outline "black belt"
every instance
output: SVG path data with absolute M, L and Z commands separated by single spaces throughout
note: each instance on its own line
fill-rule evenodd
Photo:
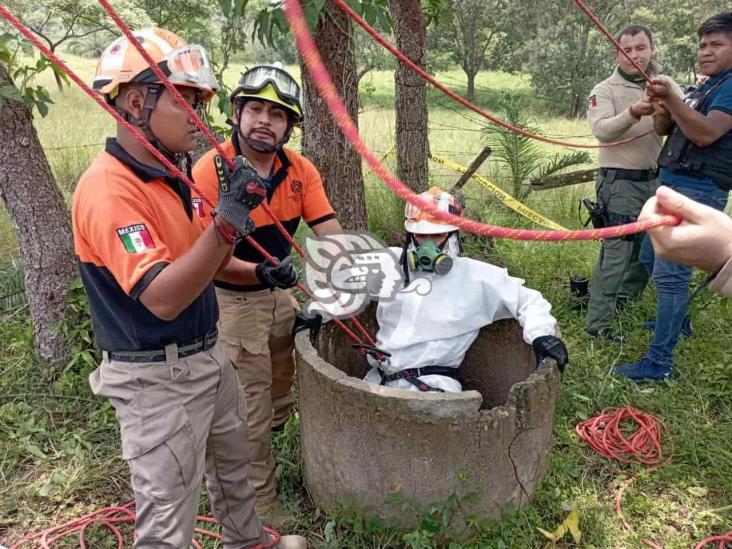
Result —
M 379 371 L 381 378 L 381 385 L 385 385 L 388 382 L 395 381 L 401 379 L 405 379 L 423 392 L 427 392 L 431 391 L 438 392 L 445 392 L 441 389 L 433 387 L 416 378 L 427 375 L 442 375 L 460 381 L 459 368 L 436 366 L 424 366 L 426 367 L 404 369 L 389 375 L 384 374 L 380 369 Z
M 136 351 L 118 351 L 112 352 L 108 351 L 104 351 L 105 356 L 110 360 L 125 362 L 139 363 L 144 362 L 164 362 L 168 360 L 168 354 L 165 349 L 156 349 L 158 350 Z M 175 344 L 177 348 L 176 350 L 177 358 L 183 358 L 210 349 L 216 344 L 218 336 L 218 332 L 215 328 L 204 335 L 204 336 L 193 341 Z
M 649 181 L 658 177 L 659 175 L 659 168 L 642 170 L 638 169 L 634 170 L 630 169 L 614 168 L 599 168 L 599 174 L 603 177 L 612 176 L 614 175 L 613 179 L 624 179 L 634 181 Z

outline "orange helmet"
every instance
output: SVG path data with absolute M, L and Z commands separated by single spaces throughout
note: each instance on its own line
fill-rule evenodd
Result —
M 405 230 L 410 233 L 423 234 L 436 234 L 447 233 L 459 230 L 457 226 L 445 222 L 435 218 L 424 210 L 407 202 L 405 208 Z M 436 186 L 419 195 L 419 197 L 426 201 L 432 201 L 439 211 L 450 213 L 455 215 L 462 216 L 462 208 L 456 197 Z
M 189 45 L 181 38 L 172 32 L 158 28 L 132 31 L 143 47 L 163 71 L 173 84 L 192 87 L 201 91 L 201 98 L 205 101 L 212 98 L 219 86 L 213 72 L 204 48 L 197 45 Z M 96 70 L 93 82 L 93 88 L 111 99 L 117 95 L 121 84 L 132 83 L 159 83 L 158 79 L 148 64 L 135 47 L 131 45 L 126 37 L 122 36 L 107 47 L 100 58 Z

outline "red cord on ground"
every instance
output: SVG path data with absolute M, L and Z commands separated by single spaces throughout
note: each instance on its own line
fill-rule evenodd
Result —
M 631 407 L 613 409 L 605 409 L 597 416 L 579 423 L 575 428 L 579 438 L 604 457 L 625 463 L 640 464 L 651 470 L 658 468 L 672 459 L 673 453 L 673 442 L 664 423 L 652 415 Z M 630 484 L 637 478 L 633 476 L 620 485 L 615 497 L 615 510 L 622 525 L 629 533 L 634 533 L 634 529 L 622 513 L 622 496 Z M 662 547 L 651 540 L 646 539 L 642 542 L 651 549 L 662 549 Z M 663 445 L 666 440 L 670 449 L 665 453 Z
M 61 540 L 67 540 L 73 536 L 78 538 L 80 549 L 87 548 L 86 531 L 94 526 L 101 525 L 110 531 L 117 541 L 117 549 L 123 549 L 127 540 L 117 525 L 124 524 L 134 525 L 135 517 L 133 501 L 123 505 L 110 507 L 98 510 L 63 524 L 26 536 L 11 546 L 10 549 L 52 549 L 52 544 Z M 264 528 L 271 538 L 268 542 L 251 547 L 250 549 L 268 549 L 277 545 L 281 539 L 280 533 L 272 529 L 265 527 Z M 221 540 L 221 536 L 217 532 L 196 527 L 194 531 L 200 536 Z M 213 517 L 199 516 L 195 518 L 200 522 L 211 524 L 217 524 Z M 194 538 L 191 542 L 195 548 L 201 549 L 201 544 Z M 128 546 L 132 547 L 132 540 L 130 540 Z
M 673 455 L 672 440 L 664 424 L 655 417 L 632 407 L 614 409 L 605 409 L 599 416 L 583 421 L 576 426 L 576 432 L 581 439 L 602 456 L 626 463 L 637 463 L 655 469 L 670 461 Z M 669 441 L 670 448 L 668 452 L 664 453 L 663 442 L 664 437 Z
M 731 531 L 723 535 L 710 537 L 704 540 L 697 544 L 694 549 L 702 549 L 711 543 L 719 542 L 718 549 L 723 549 L 727 548 L 732 547 L 732 531 Z

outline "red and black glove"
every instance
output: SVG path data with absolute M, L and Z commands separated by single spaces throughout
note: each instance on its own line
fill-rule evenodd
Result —
M 267 189 L 251 164 L 242 155 L 232 158 L 234 165 L 231 169 L 221 156 L 217 155 L 214 159 L 218 181 L 218 202 L 214 214 L 219 215 L 237 230 L 240 235 L 244 236 L 252 232 L 255 228 L 253 221 L 249 217 L 250 211 L 258 206 L 267 197 Z

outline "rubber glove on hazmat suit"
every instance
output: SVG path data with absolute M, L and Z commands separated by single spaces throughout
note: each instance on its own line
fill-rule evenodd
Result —
M 380 360 L 371 353 L 366 357 L 371 367 L 364 380 L 398 389 L 426 391 L 462 392 L 462 387 L 456 376 L 466 353 L 478 335 L 481 328 L 497 320 L 514 318 L 521 324 L 525 343 L 534 345 L 538 360 L 544 356 L 556 356 L 536 349 L 547 346 L 560 349 L 558 362 L 566 362 L 566 349 L 560 339 L 556 320 L 551 314 L 551 306 L 539 292 L 523 286 L 523 280 L 509 276 L 506 269 L 459 255 L 460 245 L 457 227 L 435 219 L 408 203 L 405 213 L 406 244 L 401 254 L 406 286 L 391 300 L 380 300 L 376 315 L 379 328 L 375 347 L 391 355 Z M 454 197 L 434 186 L 420 197 L 426 200 L 432 200 L 440 210 L 461 215 L 460 205 Z M 412 369 L 430 367 L 426 376 Z M 437 365 L 439 373 L 430 373 Z

